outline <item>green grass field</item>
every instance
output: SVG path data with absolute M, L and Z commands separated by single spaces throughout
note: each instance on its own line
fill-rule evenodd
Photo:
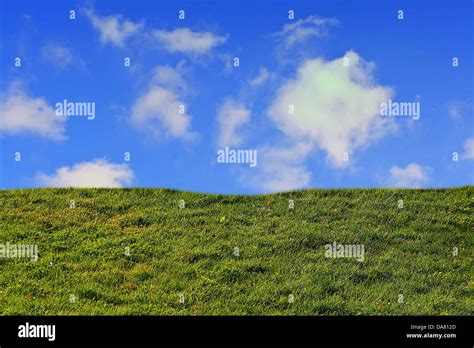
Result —
M 472 315 L 474 307 L 472 273 L 474 186 L 460 188 L 437 190 L 356 189 L 338 190 L 309 190 L 270 195 L 248 196 L 213 195 L 155 189 L 44 189 L 0 191 L 0 243 L 37 244 L 40 251 L 36 262 L 26 258 L 0 258 L 0 314 L 5 315 L 410 315 Z M 365 260 L 360 262 L 353 258 L 326 258 L 324 245 L 335 242 L 345 244 L 364 244 Z M 289 199 L 294 200 L 294 209 L 289 209 Z M 178 207 L 181 199 L 185 201 L 185 209 Z M 75 200 L 75 208 L 70 208 L 70 199 Z M 403 209 L 398 208 L 399 200 L 403 200 Z

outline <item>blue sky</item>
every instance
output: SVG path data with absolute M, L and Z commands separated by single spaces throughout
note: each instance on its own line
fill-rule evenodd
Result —
M 0 186 L 7 189 L 52 186 L 161 187 L 203 192 L 248 194 L 306 188 L 360 187 L 449 187 L 474 184 L 474 163 L 473 2 L 469 1 L 182 1 L 21 1 L 3 0 L 1 4 L 0 79 Z M 226 147 L 230 149 L 257 151 L 258 164 L 251 168 L 248 163 L 217 163 L 217 151 Z M 64 101 L 95 103 L 95 117 L 91 121 L 85 116 L 57 116 L 55 104 Z M 380 104 L 389 100 L 398 103 L 419 103 L 421 117 L 380 115 Z M 179 10 L 185 10 L 185 20 L 178 19 Z M 125 57 L 131 58 L 129 67 L 124 66 Z M 125 161 L 124 152 L 130 153 L 130 161 Z M 75 19 L 70 19 L 70 10 L 75 10 Z M 15 66 L 16 58 L 21 58 L 21 66 Z M 294 10 L 294 19 L 289 18 L 289 10 Z M 453 66 L 453 57 L 458 58 L 458 66 Z M 240 66 L 233 66 L 237 56 Z M 177 111 L 184 104 L 184 113 Z

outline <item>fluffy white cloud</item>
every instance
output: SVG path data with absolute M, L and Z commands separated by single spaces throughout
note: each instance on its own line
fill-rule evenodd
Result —
M 143 27 L 143 23 L 135 23 L 127 19 L 123 19 L 123 15 L 100 16 L 96 15 L 90 8 L 89 10 L 84 10 L 84 12 L 91 22 L 92 26 L 99 31 L 101 43 L 110 43 L 119 47 L 123 47 L 126 40 L 133 35 L 139 33 Z
M 390 98 L 393 91 L 387 87 L 377 85 L 373 80 L 372 73 L 375 64 L 366 62 L 355 52 L 350 51 L 346 53 L 344 57 L 331 61 L 324 61 L 320 59 L 314 59 L 308 60 L 301 64 L 294 79 L 287 81 L 278 91 L 276 97 L 268 111 L 271 118 L 281 131 L 296 142 L 309 142 L 326 152 L 328 160 L 335 166 L 343 166 L 347 164 L 344 160 L 344 152 L 352 153 L 359 148 L 374 139 L 382 136 L 396 128 L 394 121 L 380 116 L 380 104 Z M 348 62 L 349 66 L 344 66 L 344 62 Z
M 220 147 L 241 145 L 243 139 L 237 132 L 239 128 L 250 120 L 251 112 L 243 105 L 232 100 L 228 99 L 220 107 L 218 111 L 218 121 L 219 129 L 218 144 Z
M 169 52 L 177 52 L 199 54 L 207 53 L 215 47 L 225 42 L 227 38 L 226 36 L 218 36 L 210 32 L 194 32 L 187 28 L 180 28 L 172 31 L 160 30 L 153 30 L 153 36 L 160 41 Z
M 55 174 L 48 175 L 41 173 L 37 175 L 36 179 L 39 185 L 46 187 L 107 187 L 111 188 L 116 187 L 122 187 L 130 185 L 134 178 L 134 172 L 125 164 L 118 164 L 110 163 L 103 159 L 97 159 L 90 162 L 84 162 L 76 164 L 71 167 L 62 167 L 56 170 Z
M 464 153 L 462 157 L 465 159 L 474 159 L 474 138 L 468 138 L 464 144 Z
M 265 191 L 283 191 L 304 188 L 310 184 L 311 174 L 304 164 L 315 148 L 325 151 L 327 160 L 335 166 L 341 167 L 347 164 L 344 160 L 344 152 L 352 154 L 358 149 L 396 129 L 396 125 L 392 119 L 380 117 L 380 104 L 392 96 L 391 88 L 377 85 L 373 79 L 374 64 L 365 61 L 354 52 L 348 52 L 342 57 L 332 61 L 324 61 L 320 59 L 305 60 L 300 66 L 294 78 L 287 81 L 277 90 L 275 97 L 268 110 L 268 115 L 285 136 L 282 143 L 287 143 L 286 147 L 264 146 L 258 149 L 259 163 L 255 171 L 247 171 L 241 178 L 242 183 L 250 185 Z M 346 67 L 345 62 L 350 63 Z
M 306 157 L 310 152 L 312 148 L 310 144 L 301 142 L 287 147 L 281 147 L 265 146 L 257 150 L 259 160 L 256 173 L 253 169 L 243 173 L 240 178 L 240 182 L 244 185 L 252 187 L 264 192 L 279 192 L 300 189 L 308 186 L 311 179 L 311 174 L 306 168 L 303 163 Z
M 176 95 L 171 91 L 159 86 L 155 86 L 148 90 L 147 93 L 140 97 L 135 103 L 132 110 L 132 123 L 138 126 L 141 126 L 150 131 L 157 137 L 161 137 L 163 134 L 167 137 L 171 137 L 189 139 L 193 135 L 189 132 L 190 124 L 190 117 L 186 112 L 182 114 L 179 111 L 180 106 L 185 103 Z
M 186 105 L 178 93 L 187 87 L 186 86 L 179 71 L 167 66 L 155 68 L 154 74 L 149 89 L 135 101 L 132 110 L 131 122 L 137 127 L 142 128 L 148 131 L 158 138 L 166 137 L 179 138 L 186 140 L 192 140 L 196 138 L 196 134 L 190 131 L 191 125 L 191 117 L 187 112 Z
M 387 184 L 397 187 L 419 187 L 425 183 L 429 180 L 428 173 L 428 168 L 423 167 L 418 164 L 414 163 L 410 163 L 406 168 L 402 168 L 395 166 L 390 169 L 390 177 Z
M 0 133 L 9 135 L 28 134 L 35 134 L 47 138 L 58 141 L 65 139 L 65 118 L 56 116 L 55 111 L 44 98 L 32 98 L 18 88 L 13 88 L 0 97 Z
M 42 47 L 41 52 L 43 59 L 61 69 L 63 69 L 69 65 L 73 63 L 73 55 L 70 49 L 59 44 L 55 43 L 49 43 Z
M 320 18 L 316 16 L 310 16 L 285 25 L 284 25 L 282 30 L 275 34 L 278 38 L 285 49 L 288 49 L 294 45 L 299 44 L 313 37 L 321 37 L 326 36 L 329 28 L 338 24 L 338 20 L 331 18 Z

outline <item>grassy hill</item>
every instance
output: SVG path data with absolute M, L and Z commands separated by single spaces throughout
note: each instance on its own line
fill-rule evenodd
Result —
M 211 195 L 159 189 L 44 189 L 0 191 L 0 243 L 36 244 L 40 250 L 37 262 L 24 258 L 0 258 L 0 315 L 126 315 L 354 315 L 361 314 L 403 315 L 472 315 L 474 307 L 472 273 L 474 187 L 438 190 L 353 189 L 341 190 L 309 190 L 270 195 L 248 196 Z M 364 244 L 365 255 L 363 263 L 351 258 L 325 258 L 325 244 Z M 289 209 L 289 199 L 294 200 L 294 209 Z M 181 198 L 185 204 L 184 210 L 178 206 Z M 399 200 L 403 200 L 403 208 L 399 208 Z M 72 198 L 76 208 L 70 208 Z

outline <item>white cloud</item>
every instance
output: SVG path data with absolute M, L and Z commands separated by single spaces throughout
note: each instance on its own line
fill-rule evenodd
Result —
M 44 98 L 32 98 L 18 88 L 14 87 L 4 94 L 0 96 L 0 133 L 9 135 L 28 134 L 34 134 L 57 141 L 66 139 L 65 132 L 65 118 L 56 116 L 55 111 Z
M 110 43 L 119 47 L 124 47 L 125 41 L 133 35 L 139 33 L 143 27 L 143 23 L 135 23 L 127 19 L 123 19 L 123 15 L 99 16 L 97 15 L 90 9 L 83 11 L 90 20 L 93 27 L 99 31 L 101 43 Z
M 273 77 L 273 75 L 264 67 L 260 67 L 258 75 L 249 81 L 249 83 L 252 87 L 256 87 L 262 84 Z
M 191 117 L 187 112 L 187 108 L 184 102 L 178 93 L 187 87 L 186 86 L 179 71 L 167 66 L 155 68 L 154 75 L 150 86 L 146 93 L 139 97 L 133 104 L 131 122 L 137 127 L 142 128 L 148 131 L 158 138 L 180 138 L 186 140 L 194 140 L 198 135 L 190 131 L 191 123 Z
M 468 138 L 464 144 L 464 150 L 463 159 L 474 159 L 474 138 Z
M 210 32 L 201 32 L 193 31 L 188 28 L 180 28 L 172 30 L 166 30 L 146 28 L 143 22 L 134 22 L 124 18 L 121 14 L 117 14 L 108 16 L 99 16 L 91 9 L 82 10 L 90 21 L 93 27 L 99 31 L 101 43 L 110 43 L 119 47 L 123 47 L 126 41 L 133 36 L 141 34 L 142 39 L 149 38 L 160 43 L 160 47 L 162 47 L 169 52 L 176 52 L 196 54 L 204 54 L 209 52 L 215 47 L 223 43 L 227 40 L 227 36 L 220 36 Z
M 258 149 L 259 162 L 255 172 L 253 169 L 243 173 L 240 178 L 240 182 L 244 185 L 252 187 L 264 192 L 279 192 L 300 189 L 308 186 L 311 179 L 311 174 L 304 165 L 303 163 L 313 147 L 307 143 L 298 143 L 291 146 L 283 147 L 279 147 L 265 146 Z
M 297 190 L 308 186 L 311 178 L 311 173 L 302 165 L 290 165 L 286 163 L 279 163 L 275 162 L 270 164 L 263 169 L 265 174 L 260 177 L 261 187 L 267 192 L 279 192 Z
M 390 169 L 390 177 L 387 184 L 397 187 L 419 187 L 423 184 L 427 182 L 429 178 L 427 173 L 429 169 L 418 164 L 414 163 L 410 163 L 406 168 L 402 168 L 395 166 Z
M 255 170 L 245 172 L 241 177 L 241 182 L 264 191 L 284 191 L 304 188 L 310 184 L 312 176 L 305 164 L 310 154 L 316 149 L 325 151 L 327 159 L 333 166 L 342 167 L 348 164 L 344 160 L 344 151 L 352 154 L 358 149 L 396 129 L 396 125 L 392 119 L 380 117 L 380 103 L 392 97 L 392 89 L 376 84 L 373 79 L 374 64 L 365 61 L 354 52 L 347 52 L 345 56 L 332 61 L 324 61 L 320 59 L 310 59 L 301 64 L 295 77 L 282 85 L 277 91 L 275 97 L 268 110 L 268 115 L 285 136 L 282 142 L 287 146 L 262 146 L 259 150 L 259 164 Z M 345 58 L 349 61 L 349 66 L 344 66 Z M 294 113 L 290 113 L 290 106 L 294 106 Z
M 56 170 L 55 174 L 49 175 L 39 173 L 36 178 L 39 185 L 46 187 L 107 187 L 111 188 L 116 187 L 122 187 L 130 185 L 134 178 L 134 172 L 125 164 L 118 164 L 110 163 L 103 159 L 97 159 L 90 162 L 84 162 L 76 164 L 71 167 L 62 167 Z
M 230 146 L 228 147 L 239 145 L 242 143 L 243 139 L 237 132 L 240 127 L 248 122 L 250 119 L 251 112 L 243 105 L 232 100 L 228 99 L 219 107 L 218 116 L 219 132 L 218 143 L 220 147 Z
M 182 71 L 184 63 L 180 63 L 177 68 L 173 68 L 169 66 L 159 66 L 155 68 L 153 74 L 152 79 L 152 83 L 156 83 L 161 85 L 167 88 L 178 91 L 185 92 L 187 91 L 187 86 L 182 76 Z
M 140 97 L 135 103 L 132 110 L 132 122 L 138 126 L 142 126 L 146 129 L 150 130 L 156 137 L 161 137 L 163 134 L 167 137 L 171 137 L 188 139 L 193 135 L 189 132 L 190 124 L 190 117 L 187 113 L 179 114 L 179 107 L 185 103 L 176 95 L 171 91 L 159 86 L 154 86 L 147 91 L 147 93 Z
M 311 143 L 326 152 L 327 158 L 333 165 L 341 167 L 348 163 L 343 160 L 345 151 L 352 154 L 359 148 L 395 129 L 396 125 L 392 119 L 380 117 L 380 104 L 390 98 L 393 91 L 387 87 L 378 85 L 373 81 L 372 72 L 375 64 L 366 62 L 355 52 L 350 51 L 346 53 L 344 57 L 331 61 L 324 61 L 320 59 L 314 59 L 308 60 L 301 64 L 294 79 L 287 81 L 278 91 L 276 97 L 268 111 L 271 118 L 282 132 L 296 143 L 303 141 Z M 348 58 L 349 66 L 344 66 L 344 58 Z M 290 114 L 290 105 L 294 106 L 294 114 Z
M 316 16 L 310 16 L 285 25 L 284 25 L 282 30 L 274 35 L 278 37 L 285 49 L 288 49 L 296 44 L 300 44 L 305 41 L 313 37 L 323 37 L 327 35 L 329 27 L 337 25 L 338 21 L 332 18 L 320 18 Z
M 73 55 L 70 49 L 59 44 L 55 43 L 49 43 L 42 47 L 41 52 L 42 57 L 48 62 L 54 65 L 60 69 L 63 69 L 69 65 L 73 63 Z
M 172 31 L 160 30 L 153 30 L 153 36 L 164 44 L 166 50 L 170 52 L 177 52 L 199 54 L 207 53 L 215 47 L 225 42 L 227 38 L 226 36 L 218 36 L 210 32 L 194 32 L 187 28 L 180 28 Z

